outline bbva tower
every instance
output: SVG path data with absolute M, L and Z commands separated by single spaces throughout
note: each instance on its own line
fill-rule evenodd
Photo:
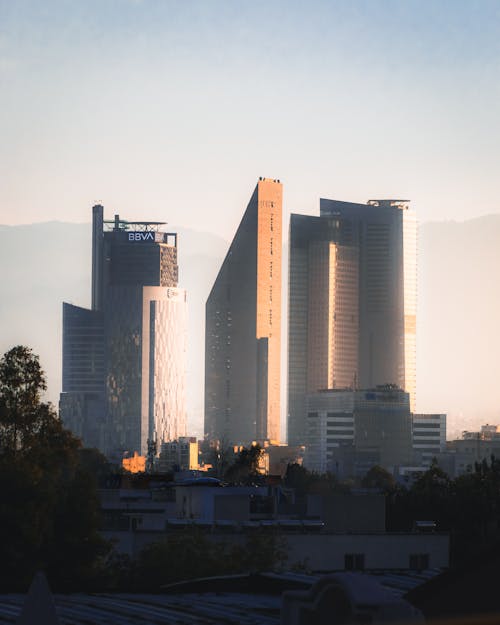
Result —
M 125 451 L 147 453 L 148 441 L 164 442 L 185 435 L 186 421 L 185 394 L 185 373 L 187 330 L 186 291 L 178 287 L 177 234 L 162 231 L 164 224 L 159 222 L 132 222 L 121 220 L 117 214 L 112 221 L 104 221 L 102 205 L 93 206 L 92 237 L 92 305 L 90 309 L 63 303 L 63 376 L 60 410 L 64 424 L 83 439 L 85 446 L 98 448 L 107 455 L 119 458 Z

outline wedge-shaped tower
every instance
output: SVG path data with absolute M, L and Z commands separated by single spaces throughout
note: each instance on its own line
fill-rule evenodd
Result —
M 205 383 L 205 431 L 210 439 L 235 444 L 247 444 L 255 440 L 280 441 L 280 345 L 281 323 L 281 260 L 282 238 L 282 184 L 277 180 L 261 178 L 258 183 L 221 267 L 206 304 Z

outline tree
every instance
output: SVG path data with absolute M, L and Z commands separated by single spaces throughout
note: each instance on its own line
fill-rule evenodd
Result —
M 19 346 L 7 352 L 0 361 L 0 490 L 2 497 L 0 508 L 0 523 L 4 538 L 0 543 L 0 583 L 4 589 L 26 590 L 35 572 L 42 569 L 47 572 L 52 586 L 61 589 L 80 589 L 91 580 L 99 558 L 109 548 L 98 532 L 98 502 L 95 482 L 89 472 L 81 465 L 79 451 L 81 442 L 63 427 L 52 405 L 41 401 L 42 392 L 46 389 L 45 377 L 37 356 L 27 347 Z
M 349 492 L 349 487 L 344 483 L 340 483 L 334 474 L 329 472 L 322 474 L 312 471 L 296 463 L 289 463 L 287 469 L 284 480 L 287 487 L 294 489 L 299 497 L 303 497 L 307 494 L 315 493 L 313 494 L 329 495 L 333 493 L 342 493 Z
M 260 475 L 259 470 L 259 462 L 263 452 L 261 446 L 257 444 L 254 444 L 247 448 L 243 446 L 238 453 L 235 460 L 232 465 L 229 466 L 225 474 L 225 479 L 231 482 L 245 482 L 253 480 Z
M 0 444 L 3 451 L 14 453 L 25 446 L 41 424 L 46 422 L 49 405 L 41 403 L 40 398 L 42 392 L 46 390 L 45 377 L 41 368 L 38 357 L 28 347 L 18 346 L 13 348 L 5 354 L 0 362 Z
M 171 533 L 166 539 L 145 546 L 135 561 L 130 564 L 130 581 L 124 585 L 134 591 L 157 591 L 165 584 L 192 579 L 222 575 L 256 573 L 281 569 L 287 557 L 287 543 L 279 534 L 262 531 L 247 535 L 245 543 L 216 543 L 198 527 L 188 527 L 182 531 Z
M 203 463 L 212 465 L 212 471 L 218 479 L 223 479 L 226 471 L 228 467 L 234 459 L 234 449 L 225 438 L 211 441 L 206 437 L 201 446 Z
M 361 486 L 364 488 L 374 488 L 379 489 L 385 493 L 393 491 L 396 486 L 395 480 L 392 474 L 384 468 L 374 464 L 369 470 L 361 481 Z

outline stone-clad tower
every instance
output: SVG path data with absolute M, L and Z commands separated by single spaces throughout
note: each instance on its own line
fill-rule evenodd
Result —
M 254 440 L 280 441 L 280 374 L 282 211 L 282 184 L 277 180 L 260 178 L 213 286 L 206 305 L 205 390 L 205 431 L 209 438 L 236 444 L 247 444 Z

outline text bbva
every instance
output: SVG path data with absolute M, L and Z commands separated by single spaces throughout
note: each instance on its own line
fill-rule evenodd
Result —
M 131 241 L 155 241 L 155 237 L 153 232 L 129 232 L 128 235 L 128 240 Z

